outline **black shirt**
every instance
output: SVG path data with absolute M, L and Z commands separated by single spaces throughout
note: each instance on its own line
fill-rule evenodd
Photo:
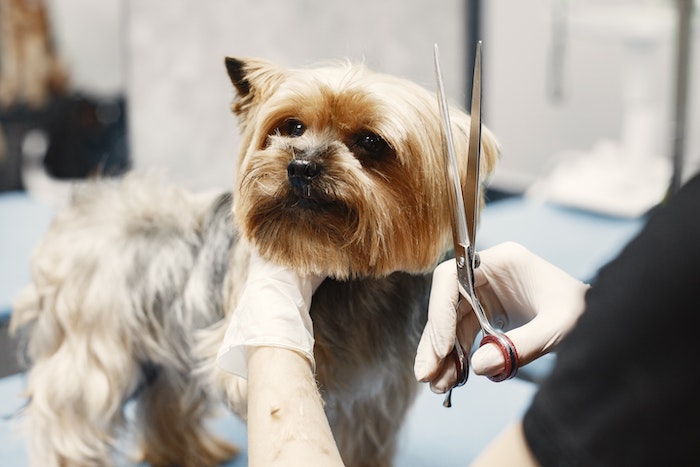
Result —
M 556 364 L 550 376 L 542 384 L 524 418 L 525 438 L 536 457 L 543 466 L 592 466 L 596 465 L 625 466 L 700 465 L 700 387 L 698 370 L 700 366 L 700 230 L 700 176 L 695 176 L 665 205 L 654 212 L 641 232 L 615 259 L 601 270 L 586 298 L 586 309 L 575 328 L 560 345 Z

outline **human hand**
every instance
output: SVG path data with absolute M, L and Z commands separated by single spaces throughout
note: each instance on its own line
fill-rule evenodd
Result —
M 220 368 L 244 378 L 247 378 L 247 348 L 263 346 L 279 347 L 293 350 L 304 356 L 315 371 L 313 327 L 309 313 L 312 295 L 324 278 L 320 276 L 304 276 L 286 267 L 266 261 L 253 250 L 249 263 L 248 277 L 243 291 L 232 317 L 217 356 L 217 364 Z
M 588 286 L 516 243 L 508 242 L 480 252 L 480 265 L 475 271 L 475 286 L 491 323 L 505 331 L 517 350 L 521 366 L 551 351 L 572 328 L 585 307 L 585 296 Z M 429 382 L 434 392 L 443 393 L 450 389 L 458 378 L 453 358 L 448 358 L 452 350 L 456 335 L 464 349 L 470 349 L 476 335 L 480 328 L 468 300 L 462 300 L 462 305 L 457 309 L 459 297 L 456 266 L 453 259 L 442 263 L 434 270 L 428 320 L 418 347 L 414 369 L 416 378 L 423 382 Z M 471 366 L 476 374 L 494 376 L 504 372 L 505 359 L 496 345 L 487 344 L 475 351 L 471 359 Z

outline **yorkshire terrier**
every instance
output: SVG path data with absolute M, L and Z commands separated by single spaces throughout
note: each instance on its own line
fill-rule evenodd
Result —
M 214 466 L 234 456 L 237 448 L 211 434 L 205 423 L 222 401 L 245 418 L 246 393 L 240 379 L 215 368 L 215 358 L 245 279 L 251 247 L 265 258 L 300 270 L 328 277 L 315 293 L 311 310 L 315 336 L 316 377 L 342 458 L 347 466 L 391 466 L 398 433 L 417 392 L 413 363 L 418 340 L 425 323 L 431 271 L 451 246 L 451 218 L 441 122 L 435 94 L 409 81 L 347 63 L 304 69 L 287 69 L 262 60 L 225 58 L 225 65 L 236 92 L 232 108 L 239 121 L 242 142 L 233 193 L 197 194 L 130 174 L 119 181 L 92 182 L 77 187 L 70 207 L 58 214 L 33 255 L 33 283 L 18 297 L 10 328 L 24 337 L 28 363 L 25 418 L 33 466 L 110 465 L 119 434 L 129 427 L 137 433 L 140 460 L 155 466 Z M 466 181 L 469 116 L 456 108 L 451 109 L 461 179 Z M 482 134 L 482 175 L 491 171 L 498 156 L 498 144 L 486 128 Z M 128 421 L 123 409 L 129 400 L 135 401 L 135 418 Z

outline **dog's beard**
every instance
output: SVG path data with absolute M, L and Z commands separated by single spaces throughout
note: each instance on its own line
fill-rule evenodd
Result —
M 331 143 L 324 146 L 321 174 L 297 187 L 289 181 L 288 166 L 298 149 L 291 148 L 279 138 L 266 148 L 254 154 L 244 165 L 244 176 L 241 180 L 236 212 L 242 214 L 243 229 L 262 255 L 304 271 L 326 274 L 341 278 L 354 276 L 383 275 L 395 269 L 395 256 L 401 252 L 392 253 L 391 248 L 397 243 L 396 232 L 405 231 L 407 219 L 395 210 L 397 191 L 387 192 L 381 175 L 363 170 L 359 161 L 340 143 Z

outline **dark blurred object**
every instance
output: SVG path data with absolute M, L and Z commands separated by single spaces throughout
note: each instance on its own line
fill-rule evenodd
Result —
M 111 176 L 120 175 L 130 168 L 127 139 L 125 98 L 99 100 L 80 95 L 58 97 L 50 106 L 45 129 L 48 135 L 48 146 L 44 161 L 48 173 L 52 176 L 60 179 L 81 178 L 94 175 Z
M 25 106 L 17 106 L 7 109 L 0 109 L 0 130 L 4 135 L 4 153 L 0 142 L 0 191 L 23 190 L 22 169 L 29 158 L 43 160 L 45 171 L 52 177 L 59 179 L 73 179 L 91 176 L 114 176 L 122 174 L 130 168 L 128 149 L 125 97 L 98 99 L 76 94 L 56 96 L 44 108 L 36 109 Z M 40 134 L 46 137 L 45 148 L 38 148 L 31 137 Z M 44 154 L 37 154 L 37 150 Z
M 53 42 L 50 20 L 44 0 L 0 0 L 0 191 L 24 190 L 22 174 L 28 163 L 37 166 L 42 160 L 47 174 L 55 178 L 66 179 L 82 178 L 93 175 L 118 175 L 129 169 L 130 164 L 127 152 L 126 109 L 124 97 L 102 98 L 69 92 L 69 76 L 59 57 Z
M 466 68 L 465 99 L 464 104 L 467 109 L 471 107 L 474 67 L 476 50 L 476 46 L 479 40 L 483 40 L 482 33 L 482 0 L 467 0 L 466 5 L 466 28 L 465 26 L 466 37 L 467 53 L 465 59 Z
M 43 117 L 44 113 L 25 106 L 16 106 L 9 109 L 0 109 L 0 156 L 0 192 L 4 191 L 23 190 L 22 176 L 23 156 L 22 144 L 26 135 L 37 127 L 37 121 Z

